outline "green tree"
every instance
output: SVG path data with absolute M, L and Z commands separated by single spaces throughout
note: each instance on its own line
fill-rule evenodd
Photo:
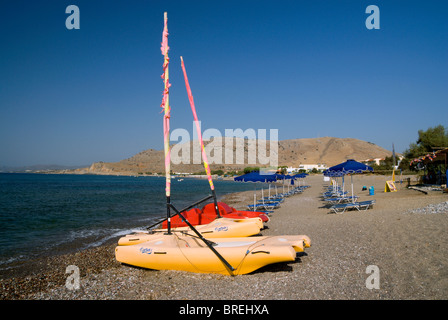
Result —
M 280 174 L 287 174 L 287 168 L 289 167 L 285 166 L 279 166 L 277 172 Z
M 405 150 L 404 155 L 406 158 L 411 159 L 424 155 L 428 153 L 436 150 L 443 147 L 448 147 L 448 129 L 441 125 L 436 126 L 428 128 L 426 131 L 422 130 L 418 130 L 418 138 L 416 143 L 410 143 L 409 149 Z
M 375 163 L 374 163 L 370 166 L 376 171 L 392 170 L 393 164 L 393 157 L 391 156 L 389 157 L 385 157 L 385 159 L 379 162 L 381 163 L 378 165 Z
M 259 172 L 259 167 L 245 167 L 244 170 L 244 174 L 246 174 L 252 172 L 252 171 Z

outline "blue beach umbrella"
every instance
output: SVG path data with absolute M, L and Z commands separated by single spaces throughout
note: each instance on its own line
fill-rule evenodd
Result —
M 329 173 L 327 174 L 344 174 L 342 175 L 350 174 L 351 179 L 352 199 L 353 203 L 354 201 L 353 194 L 354 196 L 353 187 L 353 182 L 352 175 L 354 174 L 366 172 L 373 172 L 373 168 L 369 166 L 362 163 L 358 162 L 353 159 L 349 159 L 349 160 L 329 168 L 329 169 L 325 171 Z
M 328 169 L 324 171 L 323 170 L 323 175 L 328 177 L 335 178 L 342 177 L 342 191 L 344 194 L 344 174 L 340 171 L 329 171 Z M 332 180 L 335 181 L 336 185 L 336 189 L 338 188 L 338 184 L 336 179 Z M 335 189 L 335 185 L 333 185 L 333 192 Z
M 294 177 L 292 178 L 297 179 L 304 179 L 309 175 L 305 173 L 298 173 L 292 176 Z M 300 181 L 305 181 L 303 180 L 299 180 L 299 184 L 300 186 Z
M 294 183 L 295 177 L 288 174 L 285 174 L 284 176 L 283 174 L 281 179 L 284 180 L 290 180 L 290 184 L 293 185 L 294 185 Z
M 272 175 L 277 179 L 275 180 L 283 180 L 285 176 L 286 175 L 276 173 Z
M 373 168 L 369 166 L 351 159 L 349 159 L 349 160 L 329 168 L 329 169 L 325 171 L 332 172 L 341 172 L 345 174 L 348 174 L 361 173 L 369 171 L 373 172 Z
M 295 178 L 293 176 L 286 174 L 287 175 L 281 174 L 275 173 L 277 174 L 273 174 L 276 178 L 276 180 L 282 180 L 282 185 L 283 191 L 284 193 L 284 186 L 285 180 L 290 179 L 291 179 L 291 183 L 293 186 L 294 182 L 293 182 Z M 288 187 L 289 189 L 289 186 Z
M 294 177 L 292 178 L 297 179 L 303 179 L 307 177 L 309 175 L 305 173 L 298 173 L 292 176 Z
M 251 172 L 234 178 L 234 181 L 251 182 L 258 182 L 265 183 L 274 182 L 277 180 L 274 174 L 260 174 L 259 172 L 253 171 Z M 254 194 L 254 209 L 255 211 L 256 197 L 256 191 Z M 263 193 L 263 188 L 262 191 Z
M 253 182 L 272 182 L 276 181 L 276 178 L 274 174 L 261 174 L 258 172 L 254 171 L 249 173 L 248 173 L 234 178 L 234 181 Z

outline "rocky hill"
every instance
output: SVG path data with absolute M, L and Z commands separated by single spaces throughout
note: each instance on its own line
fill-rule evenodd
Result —
M 264 142 L 267 150 L 260 155 L 266 155 L 268 160 L 270 156 L 274 158 L 278 154 L 278 165 L 297 167 L 301 164 L 324 164 L 328 166 L 335 165 L 348 159 L 354 159 L 358 161 L 375 158 L 383 158 L 387 156 L 391 156 L 391 152 L 370 142 L 349 138 L 322 137 L 318 138 L 283 140 L 278 142 L 277 153 L 274 145 L 272 154 L 269 141 L 261 141 L 262 146 Z M 207 155 L 211 169 L 228 171 L 241 170 L 249 166 L 267 166 L 262 162 L 263 158 L 257 157 L 259 150 L 258 146 L 254 140 L 235 138 L 226 139 L 215 138 L 206 143 Z M 130 158 L 115 162 L 94 162 L 90 167 L 72 170 L 72 173 L 109 174 L 124 174 L 128 175 L 162 173 L 164 172 L 164 150 L 147 149 Z M 172 159 L 171 170 L 176 173 L 195 173 L 203 171 L 204 167 L 200 162 L 200 146 L 196 141 L 185 144 L 172 146 Z

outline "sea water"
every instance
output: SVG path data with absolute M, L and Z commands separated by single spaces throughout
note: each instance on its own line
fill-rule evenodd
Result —
M 4 268 L 11 263 L 50 255 L 66 253 L 101 245 L 137 229 L 141 230 L 166 216 L 165 177 L 141 176 L 136 177 L 126 176 L 76 175 L 0 173 L 0 268 Z M 207 179 L 181 178 L 172 178 L 171 200 L 176 208 L 180 209 L 211 194 Z M 254 190 L 254 185 L 250 183 L 243 183 L 225 180 L 215 180 L 214 184 L 218 196 L 233 192 Z

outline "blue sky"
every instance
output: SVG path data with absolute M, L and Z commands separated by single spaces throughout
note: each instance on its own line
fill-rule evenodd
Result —
M 161 78 L 163 58 L 160 52 L 164 10 L 168 12 L 171 87 L 172 129 L 184 128 L 193 133 L 192 117 L 180 64 L 180 55 L 184 58 L 202 129 L 215 128 L 224 133 L 224 129 L 279 129 L 279 140 L 328 136 L 355 138 L 375 143 L 391 151 L 393 142 L 398 153 L 417 140 L 417 131 L 441 124 L 448 127 L 448 26 L 446 1 L 248 1 L 43 1 L 2 1 L 0 7 L 0 166 L 43 164 L 83 165 L 98 161 L 120 161 L 148 148 L 163 149 L 161 102 L 163 86 Z M 68 30 L 65 25 L 67 5 L 78 5 L 80 12 L 80 30 Z M 378 5 L 380 12 L 380 30 L 368 30 L 365 25 L 367 5 Z

